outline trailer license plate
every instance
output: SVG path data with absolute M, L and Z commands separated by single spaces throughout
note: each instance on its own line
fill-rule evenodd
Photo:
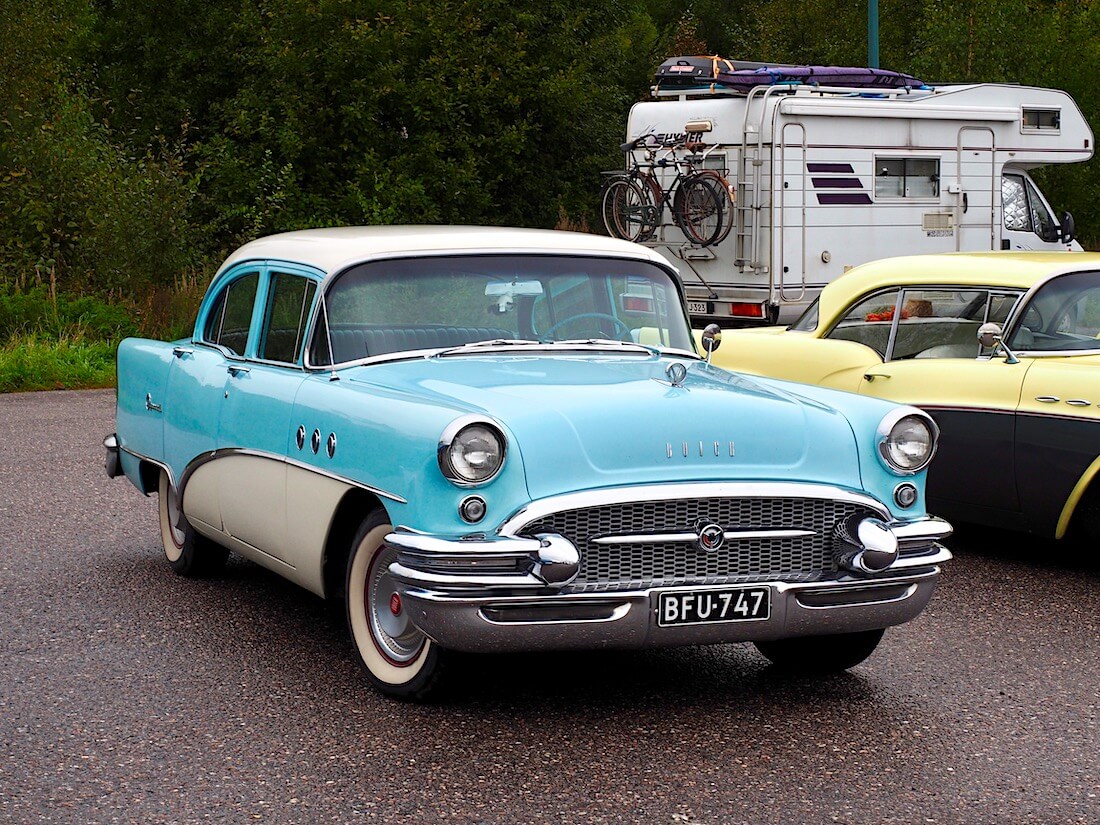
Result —
M 659 594 L 658 607 L 658 625 L 662 627 L 719 622 L 766 620 L 770 615 L 770 590 L 767 586 L 705 591 L 664 592 Z
M 688 301 L 687 304 L 689 313 L 694 314 L 710 314 L 711 311 L 709 302 L 701 301 Z

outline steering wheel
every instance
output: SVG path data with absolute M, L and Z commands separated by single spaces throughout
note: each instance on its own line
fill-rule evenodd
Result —
M 544 334 L 547 337 L 551 337 L 559 328 L 576 321 L 587 319 L 598 319 L 612 322 L 615 328 L 615 332 L 619 335 L 619 340 L 628 340 L 622 336 L 629 337 L 631 330 L 624 322 L 612 315 L 598 312 L 588 312 L 574 315 L 564 319 L 552 325 Z M 598 337 L 604 337 L 601 331 Z

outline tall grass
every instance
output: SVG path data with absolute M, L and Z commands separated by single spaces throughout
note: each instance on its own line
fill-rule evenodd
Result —
M 60 389 L 77 389 L 110 387 L 115 385 L 115 351 L 118 343 L 111 341 L 90 341 L 79 335 L 65 335 L 58 337 L 45 337 L 37 332 L 10 336 L 0 347 L 0 392 Z
M 40 280 L 25 288 L 0 289 L 0 392 L 111 387 L 116 384 L 115 354 L 119 341 L 130 335 L 169 340 L 187 336 L 206 283 L 193 276 L 179 278 L 172 286 L 152 288 L 137 296 L 106 295 L 98 296 L 58 294 L 55 283 Z

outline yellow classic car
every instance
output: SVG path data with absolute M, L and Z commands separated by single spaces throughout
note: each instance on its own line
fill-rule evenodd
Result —
M 730 370 L 825 386 L 915 405 L 930 413 L 942 434 L 928 477 L 928 509 L 953 521 L 967 521 L 1062 538 L 1071 526 L 1100 538 L 1100 277 L 1100 253 L 989 253 L 916 256 L 882 260 L 855 268 L 823 289 L 820 297 L 793 326 L 726 331 L 712 362 Z

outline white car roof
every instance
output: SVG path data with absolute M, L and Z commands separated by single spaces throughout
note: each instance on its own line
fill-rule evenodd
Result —
M 581 254 L 633 258 L 651 261 L 667 268 L 671 265 L 657 253 L 643 246 L 603 236 L 567 231 L 465 226 L 365 226 L 302 230 L 264 237 L 245 244 L 233 253 L 219 268 L 219 273 L 240 262 L 254 260 L 282 260 L 310 265 L 329 275 L 356 263 L 374 258 L 408 254 L 472 253 Z

